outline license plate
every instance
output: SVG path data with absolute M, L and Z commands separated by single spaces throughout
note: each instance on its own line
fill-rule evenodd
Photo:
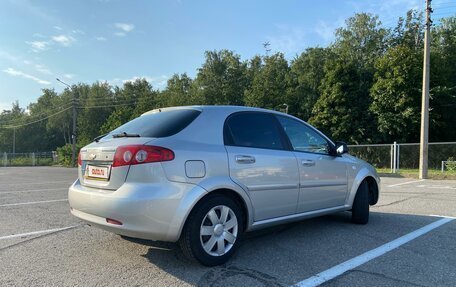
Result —
M 110 167 L 108 166 L 101 166 L 87 165 L 86 168 L 85 173 L 85 177 L 100 179 L 107 180 L 109 177 Z

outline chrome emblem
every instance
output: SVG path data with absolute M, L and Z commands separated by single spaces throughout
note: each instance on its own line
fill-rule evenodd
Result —
M 93 153 L 89 155 L 89 157 L 92 161 L 93 160 L 96 158 L 96 154 Z

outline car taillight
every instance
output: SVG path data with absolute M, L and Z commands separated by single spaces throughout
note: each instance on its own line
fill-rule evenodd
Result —
M 81 167 L 82 163 L 81 152 L 79 152 L 78 155 L 78 160 L 77 158 L 78 165 L 80 165 Z
M 133 165 L 145 163 L 157 162 L 170 161 L 174 159 L 174 152 L 169 149 L 157 146 L 139 145 L 128 145 L 124 146 L 119 146 L 116 150 L 113 162 L 112 167 L 115 167 L 129 165 Z

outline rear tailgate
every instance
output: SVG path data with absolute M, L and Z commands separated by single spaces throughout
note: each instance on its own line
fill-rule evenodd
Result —
M 125 182 L 130 166 L 126 166 L 112 167 L 114 157 L 116 150 L 119 146 L 145 144 L 154 140 L 153 138 L 143 137 L 141 138 L 112 138 L 98 142 L 94 142 L 81 149 L 81 157 L 82 163 L 78 171 L 79 178 L 81 185 L 91 187 L 109 190 L 116 190 Z

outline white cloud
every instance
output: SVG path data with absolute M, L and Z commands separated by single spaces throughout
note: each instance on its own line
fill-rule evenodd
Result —
M 77 29 L 73 30 L 72 29 L 72 33 L 76 34 L 85 35 L 85 32 L 81 30 Z
M 49 75 L 52 75 L 52 72 L 45 66 L 40 64 L 36 64 L 34 67 L 38 72 Z
M 154 77 L 146 76 L 135 76 L 131 78 L 127 79 L 115 78 L 111 80 L 100 80 L 100 82 L 106 82 L 108 83 L 112 86 L 121 86 L 126 83 L 129 82 L 133 82 L 139 79 L 145 79 L 154 87 L 152 88 L 160 89 L 160 90 L 165 88 L 166 87 L 169 76 L 165 75 L 161 75 L 161 76 Z
M 68 47 L 72 45 L 76 40 L 75 38 L 71 36 L 65 35 L 62 34 L 62 35 L 53 36 L 52 39 L 54 41 L 58 43 L 63 46 Z
M 65 79 L 70 79 L 74 78 L 74 75 L 72 74 L 64 74 L 63 77 L 67 78 Z
M 16 62 L 19 61 L 19 58 L 14 55 L 11 54 L 5 51 L 1 50 L 0 51 L 0 59 L 4 59 L 12 62 Z
M 17 76 L 32 80 L 40 84 L 45 85 L 50 85 L 51 83 L 51 82 L 44 80 L 41 79 L 34 76 L 12 68 L 7 68 L 9 69 L 5 69 L 2 71 L 12 76 Z
M 316 26 L 315 28 L 315 32 L 327 43 L 334 38 L 335 27 L 329 24 L 324 21 L 319 21 Z
M 115 23 L 114 26 L 119 30 L 113 34 L 119 37 L 124 37 L 134 29 L 136 27 L 132 24 L 124 23 Z
M 94 38 L 98 41 L 106 41 L 107 39 L 106 38 L 101 36 L 98 36 Z
M 292 27 L 285 25 L 277 25 L 278 31 L 275 36 L 268 36 L 267 39 L 270 42 L 271 46 L 270 46 L 273 51 L 278 51 L 282 52 L 286 54 L 292 54 L 301 52 L 310 43 L 306 43 L 306 38 L 307 34 L 304 30 L 299 27 Z
M 135 27 L 135 25 L 126 23 L 114 23 L 115 27 L 125 32 L 127 32 L 127 33 L 132 31 Z
M 166 75 L 163 75 L 155 77 L 143 76 L 135 76 L 129 79 L 126 79 L 122 81 L 122 83 L 133 82 L 137 80 L 138 79 L 145 79 L 155 88 L 162 89 L 166 87 L 167 81 L 170 78 Z
M 32 47 L 32 51 L 37 52 L 43 51 L 48 49 L 50 44 L 50 42 L 46 41 L 33 41 L 29 42 L 25 42 Z
M 63 29 L 62 28 L 58 26 L 54 26 L 54 29 L 59 30 L 59 31 Z
M 378 4 L 378 8 L 382 11 L 391 12 L 396 12 L 398 7 L 399 8 L 406 8 L 406 10 L 413 9 L 417 9 L 419 8 L 421 3 L 423 3 L 419 0 L 391 0 L 387 1 L 379 1 L 374 4 Z
M 7 110 L 11 110 L 12 106 L 11 103 L 1 102 L 0 103 L 0 114 L 3 111 Z
M 344 26 L 345 21 L 342 17 L 338 19 L 334 19 L 334 20 L 330 22 L 324 21 L 319 21 L 316 25 L 314 29 L 314 31 L 320 38 L 324 40 L 324 44 L 330 44 L 330 43 L 335 37 L 336 28 L 337 29 Z
M 31 36 L 38 38 L 46 38 L 43 34 L 37 33 L 35 33 Z

